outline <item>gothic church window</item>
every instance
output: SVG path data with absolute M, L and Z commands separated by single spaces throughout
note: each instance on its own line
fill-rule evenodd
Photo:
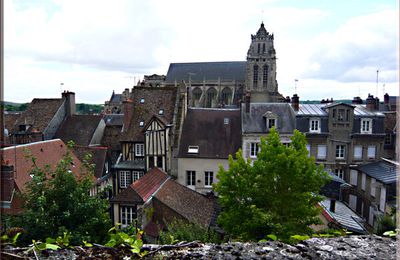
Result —
M 203 91 L 199 88 L 195 88 L 192 93 L 193 93 L 193 96 L 195 100 L 199 100 L 201 96 L 202 92 Z
M 253 70 L 253 81 L 254 87 L 257 87 L 258 77 L 258 65 L 254 65 Z
M 265 43 L 263 43 L 262 52 L 263 53 L 265 53 Z
M 217 90 L 216 92 L 215 88 L 211 88 L 207 90 L 207 107 L 213 107 L 214 102 L 213 102 L 215 99 L 217 95 Z
M 263 68 L 263 87 L 267 87 L 268 73 L 268 65 L 264 65 Z
M 257 53 L 260 53 L 260 43 L 258 43 L 258 46 Z
M 232 92 L 230 88 L 227 87 L 223 89 L 222 94 L 222 100 L 223 104 L 228 105 L 232 104 L 231 103 L 230 101 L 232 96 Z

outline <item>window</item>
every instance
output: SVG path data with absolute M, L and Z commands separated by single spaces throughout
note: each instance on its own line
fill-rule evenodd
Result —
M 366 174 L 362 173 L 361 188 L 361 189 L 365 191 L 366 187 Z
M 193 96 L 195 100 L 199 100 L 200 99 L 202 94 L 202 90 L 199 88 L 195 88 L 192 93 L 193 93 Z
M 344 159 L 345 155 L 345 146 L 343 145 L 336 145 L 336 158 L 339 159 Z
M 308 152 L 308 157 L 310 157 L 310 152 L 311 148 L 309 144 L 308 145 L 307 143 L 306 148 Z
M 136 217 L 136 208 L 134 207 L 125 206 L 121 206 L 120 208 L 120 212 L 121 222 L 122 227 L 126 227 L 130 225 Z
M 227 125 L 229 124 L 229 118 L 224 118 L 224 124 Z
M 371 134 L 372 132 L 372 120 L 370 119 L 361 119 L 361 133 L 364 134 Z
M 164 109 L 160 109 L 158 113 L 160 115 L 164 115 Z
M 355 145 L 354 148 L 354 159 L 357 160 L 361 160 L 362 158 L 362 145 Z
M 139 126 L 142 127 L 144 126 L 144 121 L 142 121 L 144 120 L 140 121 Z
M 250 157 L 253 158 L 257 157 L 257 156 L 259 149 L 259 144 L 257 143 L 250 143 Z
M 265 65 L 263 67 L 263 87 L 267 87 L 268 73 L 268 67 L 269 66 Z
M 142 99 L 141 97 L 140 102 L 142 105 L 145 101 L 145 99 L 143 98 Z
M 358 173 L 357 170 L 353 170 L 353 168 L 350 172 L 350 184 L 357 186 Z
M 258 77 L 258 66 L 256 65 L 254 65 L 253 70 L 253 83 L 254 87 L 257 87 Z
M 384 144 L 387 145 L 391 145 L 392 143 L 392 137 L 391 133 L 387 133 L 385 137 Z
M 211 171 L 205 171 L 205 186 L 211 187 L 211 186 L 213 182 L 213 172 Z
M 272 127 L 276 126 L 276 119 L 274 118 L 268 118 L 267 121 L 267 129 L 271 129 Z
M 336 119 L 336 109 L 333 109 L 332 112 L 332 118 L 335 119 Z
M 310 119 L 310 130 L 308 131 L 315 133 L 320 133 L 320 120 L 318 119 Z
M 188 146 L 188 153 L 191 154 L 198 154 L 199 150 L 199 146 Z
M 161 168 L 162 170 L 163 166 L 163 157 L 161 156 L 157 156 L 157 167 Z
M 147 159 L 149 159 L 149 167 L 150 169 L 154 167 L 155 165 L 155 163 L 154 156 L 151 156 Z
M 186 185 L 189 186 L 195 186 L 196 172 L 194 171 L 186 171 Z
M 121 171 L 119 172 L 120 180 L 120 188 L 125 188 L 131 184 L 132 183 L 132 179 L 131 172 L 129 171 Z
M 133 171 L 132 176 L 133 174 L 133 182 L 134 182 L 139 179 L 139 178 L 143 176 L 143 173 L 140 171 Z
M 142 143 L 137 143 L 139 144 L 135 144 L 135 156 L 144 156 L 144 144 Z
M 374 197 L 376 196 L 376 180 L 373 178 L 371 178 L 370 187 L 370 195 Z
M 345 110 L 343 109 L 339 109 L 338 112 L 338 116 L 337 120 L 340 121 L 344 121 L 345 117 Z
M 258 43 L 257 53 L 260 53 L 260 43 Z
M 368 148 L 368 159 L 375 159 L 376 155 L 376 146 L 374 145 L 369 145 Z
M 326 159 L 327 151 L 326 147 L 327 149 L 327 146 L 325 145 L 318 145 L 317 148 L 317 159 Z
M 349 206 L 352 210 L 356 211 L 357 203 L 357 196 L 350 194 L 349 197 Z
M 343 179 L 344 179 L 344 170 L 342 169 L 335 169 L 335 175 L 340 178 Z

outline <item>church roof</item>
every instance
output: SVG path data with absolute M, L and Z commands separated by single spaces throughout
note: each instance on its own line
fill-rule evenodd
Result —
M 222 80 L 228 80 L 245 81 L 246 73 L 246 61 L 232 61 L 230 62 L 206 62 L 184 63 L 172 63 L 170 64 L 166 78 L 166 83 L 174 83 L 175 81 L 180 82 L 184 79 L 187 83 L 190 77 L 191 81 L 197 82 L 201 82 L 204 80 L 218 80 L 219 77 L 221 81 Z
M 268 33 L 264 26 L 264 23 L 262 22 L 260 27 L 258 31 L 257 32 L 256 36 L 259 37 L 265 36 L 269 34 Z

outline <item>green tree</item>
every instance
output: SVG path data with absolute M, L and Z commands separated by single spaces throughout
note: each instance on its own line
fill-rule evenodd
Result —
M 49 165 L 42 169 L 36 166 L 35 158 L 32 158 L 33 165 L 32 176 L 32 181 L 27 184 L 26 191 L 21 195 L 24 199 L 24 210 L 22 214 L 13 224 L 25 228 L 24 239 L 28 243 L 32 239 L 44 241 L 48 237 L 53 237 L 62 236 L 64 232 L 71 232 L 72 237 L 71 242 L 79 245 L 83 240 L 101 243 L 108 237 L 108 229 L 112 226 L 108 212 L 108 202 L 98 196 L 90 196 L 89 192 L 93 185 L 93 166 L 84 163 L 85 167 L 81 171 L 79 178 L 76 178 L 70 169 L 73 164 L 73 160 L 69 151 L 58 164 L 53 171 Z
M 222 211 L 218 219 L 219 224 L 229 233 L 235 237 L 245 240 L 259 240 L 273 233 L 283 240 L 289 239 L 291 235 L 300 234 L 312 234 L 309 225 L 319 223 L 318 215 L 319 211 L 315 204 L 322 199 L 318 194 L 320 189 L 329 179 L 328 173 L 324 172 L 322 166 L 317 167 L 314 158 L 308 156 L 305 136 L 296 129 L 290 143 L 287 147 L 281 143 L 279 135 L 273 128 L 266 139 L 261 138 L 261 149 L 257 156 L 257 160 L 252 165 L 251 161 L 243 158 L 241 150 L 237 152 L 235 161 L 230 155 L 229 162 L 229 170 L 224 170 L 221 166 L 217 176 L 220 181 L 213 186 L 218 193 Z

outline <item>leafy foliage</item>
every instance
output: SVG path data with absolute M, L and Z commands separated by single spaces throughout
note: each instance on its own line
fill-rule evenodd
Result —
M 312 235 L 309 225 L 319 223 L 318 215 L 319 211 L 315 204 L 322 199 L 318 194 L 320 189 L 329 179 L 328 174 L 324 172 L 322 166 L 317 167 L 314 158 L 308 156 L 305 136 L 296 130 L 288 146 L 282 145 L 278 132 L 273 128 L 266 139 L 261 138 L 261 149 L 257 156 L 257 160 L 252 164 L 251 161 L 243 158 L 241 150 L 237 152 L 235 161 L 230 155 L 229 162 L 229 170 L 224 170 L 221 166 L 217 176 L 220 181 L 213 186 L 218 193 L 222 211 L 218 220 L 224 229 L 235 237 L 245 240 L 260 240 L 270 234 L 274 234 L 280 239 L 288 239 L 294 235 Z
M 211 230 L 207 230 L 207 229 L 199 225 L 194 224 L 185 222 L 181 220 L 175 220 L 169 224 L 166 231 L 160 232 L 159 243 L 162 244 L 174 244 L 181 241 L 198 241 L 206 243 L 206 242 L 213 243 L 220 243 L 221 241 L 218 235 L 215 231 Z
M 386 232 L 388 231 L 392 231 L 396 229 L 396 224 L 395 217 L 390 215 L 386 215 L 378 217 L 377 222 L 377 234 L 382 235 Z
M 140 256 L 144 256 L 147 252 L 141 252 L 141 249 L 143 245 L 142 237 L 143 231 L 140 230 L 133 227 L 132 227 L 134 231 L 130 230 L 132 232 L 122 232 L 124 231 L 118 229 L 118 225 L 117 225 L 113 227 L 108 231 L 109 235 L 109 239 L 105 246 L 112 247 L 128 247 L 132 253 L 136 254 Z
M 70 169 L 73 165 L 72 157 L 69 150 L 64 158 L 59 162 L 54 171 L 48 165 L 42 169 L 36 166 L 35 158 L 32 158 L 33 168 L 32 172 L 33 176 L 32 181 L 27 184 L 26 191 L 23 195 L 24 201 L 24 210 L 21 216 L 13 220 L 14 226 L 22 227 L 27 232 L 21 236 L 26 243 L 34 239 L 44 241 L 48 237 L 62 237 L 66 234 L 73 234 L 68 238 L 72 244 L 80 244 L 83 240 L 101 243 L 107 236 L 107 230 L 111 227 L 111 223 L 108 213 L 108 201 L 95 196 L 90 196 L 89 192 L 93 185 L 92 178 L 92 172 L 86 168 L 81 170 L 80 178 L 76 178 Z

